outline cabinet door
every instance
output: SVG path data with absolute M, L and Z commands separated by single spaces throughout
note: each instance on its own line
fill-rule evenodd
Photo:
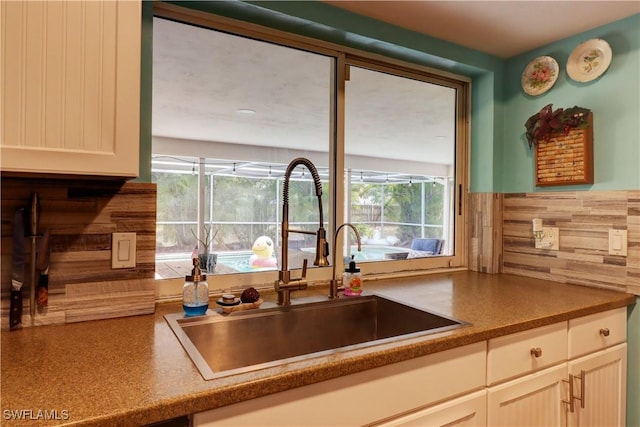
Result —
M 478 427 L 487 425 L 486 412 L 486 391 L 482 390 L 429 408 L 424 409 L 414 413 L 388 421 L 379 425 L 387 427 L 396 426 L 411 426 L 420 427 L 424 426 L 441 427 Z
M 574 412 L 569 414 L 570 426 L 591 427 L 624 426 L 626 414 L 626 370 L 627 344 L 621 344 L 616 346 L 569 362 L 569 373 L 583 378 L 574 378 L 574 394 L 577 398 L 574 402 Z
M 549 427 L 566 426 L 566 410 L 563 401 L 568 398 L 566 383 L 562 380 L 567 377 L 567 364 L 564 364 L 531 374 L 488 389 L 488 425 L 493 427 L 498 426 L 510 427 L 515 426 L 544 426 Z
M 0 163 L 2 172 L 70 174 L 133 177 L 138 175 L 139 163 L 140 55 L 141 43 L 141 1 L 105 1 L 29 1 L 1 2 L 1 66 L 2 78 L 1 104 Z

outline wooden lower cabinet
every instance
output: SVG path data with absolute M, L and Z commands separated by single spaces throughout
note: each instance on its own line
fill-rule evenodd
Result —
M 621 344 L 548 369 L 531 374 L 488 389 L 488 398 L 487 418 L 489 426 L 493 426 L 600 427 L 621 427 L 625 425 L 626 399 L 626 370 L 627 344 Z M 573 399 L 569 385 L 569 379 L 573 379 Z
M 533 373 L 506 383 L 488 388 L 488 425 L 509 427 L 518 426 L 538 426 L 555 427 L 566 426 L 566 413 L 563 402 L 567 397 L 567 385 L 563 380 L 567 378 L 567 366 L 564 364 Z
M 404 415 L 421 408 L 483 388 L 486 380 L 486 341 L 469 345 L 305 386 L 200 413 L 193 415 L 193 427 L 207 426 L 351 426 L 376 424 Z
M 627 344 L 625 343 L 580 358 L 569 362 L 569 373 L 574 376 L 574 394 L 578 397 L 574 401 L 574 412 L 569 412 L 569 426 L 574 427 L 595 427 L 624 426 L 626 417 L 626 386 Z M 583 405 L 579 399 L 585 400 Z
M 487 425 L 487 394 L 486 390 L 481 390 L 444 403 L 439 404 L 425 409 L 378 424 L 375 426 L 393 427 L 391 426 L 421 427 L 425 426 L 438 427 L 478 427 Z

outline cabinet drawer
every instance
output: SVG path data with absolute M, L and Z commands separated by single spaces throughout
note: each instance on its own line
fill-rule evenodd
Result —
M 582 355 L 626 341 L 626 307 L 622 307 L 617 309 L 569 320 L 569 337 L 568 341 L 569 357 L 572 358 Z
M 567 322 L 562 322 L 489 340 L 488 349 L 487 383 L 491 385 L 506 379 L 538 370 L 567 360 Z

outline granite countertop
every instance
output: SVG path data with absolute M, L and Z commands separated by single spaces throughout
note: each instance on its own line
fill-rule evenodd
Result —
M 179 303 L 157 304 L 156 314 L 55 326 L 26 328 L 1 334 L 1 401 L 3 425 L 142 425 L 214 408 L 375 367 L 597 312 L 633 304 L 635 295 L 508 275 L 492 275 L 463 271 L 395 279 L 365 281 L 365 290 L 404 301 L 472 324 L 455 330 L 349 352 L 294 363 L 278 368 L 272 368 L 204 381 L 162 316 L 182 311 Z M 324 298 L 327 286 L 291 293 L 294 303 Z M 58 416 L 58 421 L 39 421 L 32 419 L 43 416 L 42 410 Z M 265 305 L 273 304 L 275 295 L 264 292 Z M 9 419 L 13 410 L 28 417 L 22 420 Z

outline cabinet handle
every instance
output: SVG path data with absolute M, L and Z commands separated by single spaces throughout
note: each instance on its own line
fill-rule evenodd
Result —
M 599 331 L 600 335 L 605 336 L 603 337 L 608 337 L 610 334 L 610 330 L 607 328 L 601 328 Z
M 575 399 L 580 401 L 580 407 L 584 409 L 585 407 L 585 388 L 586 372 L 582 369 L 579 376 L 574 377 L 580 379 L 580 397 L 574 397 Z
M 530 354 L 536 358 L 538 358 L 542 356 L 542 349 L 539 347 L 535 347 L 537 348 L 531 348 L 530 353 Z
M 574 376 L 571 374 L 569 374 L 569 378 L 567 382 L 567 380 L 561 380 L 564 382 L 569 384 L 569 397 L 567 402 L 567 400 L 563 400 L 562 402 L 568 404 L 571 413 L 575 412 L 574 399 Z

